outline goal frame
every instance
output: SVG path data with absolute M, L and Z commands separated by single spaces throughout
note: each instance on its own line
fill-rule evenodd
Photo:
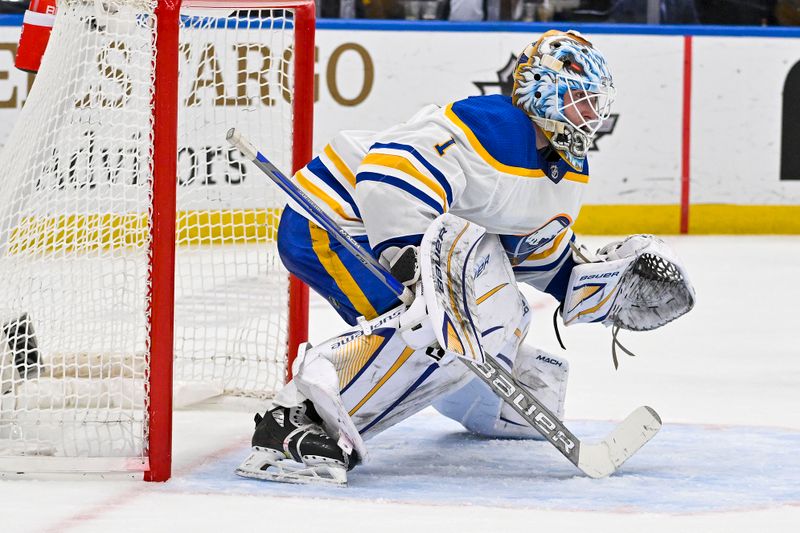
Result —
M 150 363 L 145 387 L 149 398 L 147 411 L 148 437 L 146 445 L 147 466 L 144 472 L 144 481 L 167 481 L 171 475 L 172 451 L 172 407 L 174 344 L 173 331 L 174 321 L 175 255 L 178 136 L 178 84 L 173 81 L 178 79 L 180 10 L 182 6 L 202 8 L 230 8 L 232 3 L 221 0 L 159 0 L 156 9 L 156 54 L 153 102 L 153 197 L 150 252 L 151 260 L 149 305 L 151 315 L 150 342 Z M 291 8 L 294 12 L 294 65 L 292 173 L 301 168 L 310 160 L 312 152 L 314 75 L 315 4 L 313 0 L 236 0 L 235 5 L 244 9 Z M 291 363 L 299 344 L 307 339 L 308 307 L 308 287 L 292 276 L 289 283 L 287 354 L 287 380 L 291 378 Z

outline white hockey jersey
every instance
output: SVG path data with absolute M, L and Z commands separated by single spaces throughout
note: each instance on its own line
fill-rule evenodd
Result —
M 418 244 L 431 221 L 444 212 L 450 212 L 486 228 L 488 232 L 501 235 L 518 279 L 545 291 L 569 256 L 569 242 L 574 238 L 570 226 L 578 215 L 584 190 L 589 180 L 587 162 L 580 173 L 550 150 L 537 150 L 534 126 L 526 114 L 514 106 L 509 98 L 499 95 L 469 97 L 443 107 L 428 106 L 404 123 L 381 132 L 343 131 L 326 146 L 321 154 L 294 176 L 295 182 L 316 200 L 327 213 L 352 235 L 367 235 L 374 255 L 385 260 L 387 251 L 410 244 Z M 292 208 L 302 214 L 302 208 L 290 202 Z

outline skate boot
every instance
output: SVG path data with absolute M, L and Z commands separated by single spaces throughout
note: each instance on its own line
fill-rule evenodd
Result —
M 255 417 L 256 428 L 252 440 L 253 452 L 237 469 L 236 473 L 241 476 L 258 479 L 295 483 L 309 483 L 345 485 L 347 480 L 346 472 L 357 464 L 358 459 L 355 453 L 351 456 L 344 453 L 334 440 L 325 433 L 321 426 L 321 421 L 310 401 L 305 401 L 301 405 L 292 407 L 278 407 L 266 412 L 262 418 L 258 413 Z

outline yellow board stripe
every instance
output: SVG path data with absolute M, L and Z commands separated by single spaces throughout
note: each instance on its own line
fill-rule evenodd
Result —
M 506 165 L 498 161 L 485 149 L 472 131 L 452 110 L 452 103 L 445 108 L 445 115 L 457 126 L 463 131 L 473 149 L 478 153 L 485 162 L 496 169 L 505 173 L 525 177 L 537 178 L 546 176 L 541 169 L 531 169 Z
M 414 348 L 406 347 L 395 362 L 379 381 L 372 388 L 364 397 L 360 402 L 349 411 L 349 415 L 352 416 L 373 396 L 394 373 L 401 367 L 414 351 Z
M 678 234 L 680 230 L 680 219 L 681 213 L 679 205 L 631 205 L 618 204 L 614 205 L 583 205 L 573 227 L 575 232 L 584 235 L 622 235 L 643 233 L 664 234 Z
M 342 218 L 349 221 L 360 222 L 361 219 L 346 215 L 342 206 L 321 189 L 311 182 L 308 178 L 303 175 L 301 171 L 299 171 L 294 175 L 300 185 L 309 192 L 321 200 L 326 204 L 336 213 Z
M 711 204 L 698 204 L 690 206 L 689 219 L 689 234 L 800 234 L 800 205 L 733 205 Z
M 118 214 L 104 213 L 25 217 L 21 218 L 9 233 L 8 254 L 28 252 L 80 252 L 104 249 L 136 248 L 147 245 L 150 236 L 147 214 Z M 176 246 L 182 246 L 263 243 L 275 241 L 282 208 L 262 209 L 210 210 L 178 211 L 176 218 Z
M 486 300 L 496 293 L 508 284 L 509 283 L 503 283 L 492 289 L 477 299 L 476 302 L 479 305 L 484 301 Z
M 772 234 L 793 235 L 800 234 L 800 205 L 695 204 L 690 206 L 689 223 L 689 234 Z M 680 204 L 606 204 L 604 205 L 584 205 L 574 226 L 574 232 L 585 235 L 622 235 L 639 233 L 668 234 L 680 234 Z
M 362 165 L 371 164 L 382 166 L 399 170 L 404 173 L 413 177 L 427 186 L 440 198 L 445 209 L 448 209 L 445 190 L 438 182 L 421 173 L 411 162 L 403 156 L 390 154 L 376 153 L 369 153 L 362 162 Z
M 342 292 L 358 312 L 366 318 L 371 319 L 376 317 L 377 313 L 337 254 L 330 249 L 330 241 L 329 234 L 323 229 L 309 221 L 309 227 L 312 243 L 312 247 L 320 262 Z
M 336 152 L 332 148 L 329 143 L 324 149 L 324 152 L 331 160 L 339 171 L 352 186 L 354 188 L 356 185 L 356 177 L 350 169 Z

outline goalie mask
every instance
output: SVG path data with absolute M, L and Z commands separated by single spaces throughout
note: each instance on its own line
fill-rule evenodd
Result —
M 576 170 L 581 170 L 586 153 L 596 133 L 609 115 L 615 92 L 610 71 L 602 54 L 593 48 L 592 44 L 575 31 L 563 32 L 552 29 L 526 48 L 518 59 L 515 70 L 512 97 L 514 104 L 522 109 L 542 130 L 554 149 Z

